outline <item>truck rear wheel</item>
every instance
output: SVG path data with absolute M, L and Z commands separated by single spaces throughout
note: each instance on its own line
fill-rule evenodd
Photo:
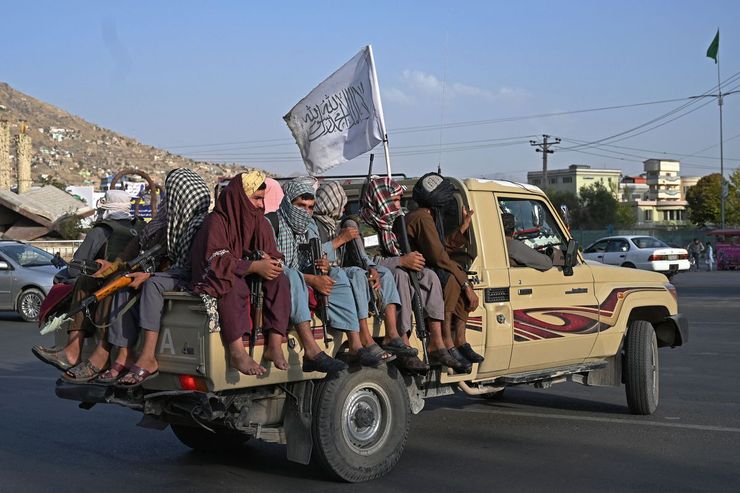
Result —
M 657 338 L 653 327 L 649 322 L 642 320 L 636 320 L 631 323 L 627 334 L 624 358 L 626 375 L 625 384 L 627 400 L 630 411 L 634 414 L 643 415 L 650 415 L 656 410 L 659 400 L 659 371 Z
M 321 382 L 314 397 L 314 409 L 312 427 L 315 457 L 328 472 L 339 479 L 349 482 L 363 482 L 383 476 L 398 463 L 406 443 L 411 416 L 409 399 L 401 377 L 394 366 L 375 369 L 367 368 L 350 372 L 344 371 Z
M 214 453 L 238 450 L 250 437 L 235 432 L 223 430 L 218 430 L 212 432 L 199 426 L 190 426 L 175 424 L 171 424 L 172 430 L 179 441 L 188 447 L 196 451 Z

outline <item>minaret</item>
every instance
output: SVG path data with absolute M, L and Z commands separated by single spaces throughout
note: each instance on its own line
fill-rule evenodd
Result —
M 31 159 L 32 149 L 30 136 L 26 134 L 27 128 L 26 122 L 22 121 L 19 125 L 19 134 L 15 137 L 16 149 L 16 158 L 18 186 L 17 191 L 18 195 L 29 191 L 32 183 L 31 172 Z

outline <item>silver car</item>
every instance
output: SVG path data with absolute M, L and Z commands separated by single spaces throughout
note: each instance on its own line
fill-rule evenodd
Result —
M 16 310 L 25 321 L 36 321 L 39 315 L 41 303 L 51 288 L 54 277 L 59 271 L 52 261 L 55 256 L 45 251 L 18 241 L 0 240 L 0 310 Z

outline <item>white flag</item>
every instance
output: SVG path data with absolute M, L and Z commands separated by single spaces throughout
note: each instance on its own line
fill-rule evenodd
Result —
M 337 165 L 354 158 L 370 150 L 383 140 L 385 131 L 382 108 L 372 54 L 372 49 L 369 44 L 339 69 L 315 88 L 283 117 L 290 129 L 301 152 L 306 168 L 311 175 L 320 174 Z

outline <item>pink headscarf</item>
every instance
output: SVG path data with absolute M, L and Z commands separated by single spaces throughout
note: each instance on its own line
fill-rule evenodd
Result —
M 265 181 L 266 186 L 264 204 L 265 202 L 265 213 L 268 213 L 277 211 L 284 195 L 282 188 L 279 182 L 272 178 L 266 178 Z

